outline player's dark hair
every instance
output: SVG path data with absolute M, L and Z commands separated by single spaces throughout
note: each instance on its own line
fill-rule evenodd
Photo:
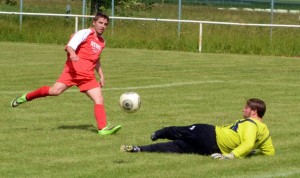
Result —
M 99 18 L 103 18 L 107 20 L 108 23 L 109 21 L 109 16 L 106 15 L 100 12 L 98 13 L 97 13 L 93 19 L 95 21 L 97 21 Z
M 261 118 L 263 117 L 266 111 L 266 107 L 265 102 L 259 99 L 255 98 L 252 98 L 248 100 L 246 104 L 247 104 L 247 106 L 253 110 L 256 110 L 257 111 L 257 115 Z

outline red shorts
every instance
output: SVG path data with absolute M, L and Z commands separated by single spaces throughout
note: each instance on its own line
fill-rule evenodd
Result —
M 69 87 L 73 86 L 77 86 L 80 90 L 80 92 L 84 92 L 94 88 L 100 87 L 100 83 L 97 81 L 95 77 L 87 78 L 88 77 L 79 76 L 75 74 L 67 73 L 63 72 L 59 78 L 58 78 L 57 82 L 63 83 L 64 84 Z

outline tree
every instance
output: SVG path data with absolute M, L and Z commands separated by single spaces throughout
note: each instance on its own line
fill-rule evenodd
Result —
M 16 0 L 1 0 L 0 3 L 0 4 L 4 4 L 12 6 L 14 6 L 18 3 L 17 2 Z
M 102 12 L 101 7 L 102 6 L 104 6 L 103 0 L 91 0 L 91 10 L 90 14 L 93 15 L 99 12 Z

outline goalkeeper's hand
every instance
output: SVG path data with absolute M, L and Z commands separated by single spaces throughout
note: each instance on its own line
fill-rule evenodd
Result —
M 225 155 L 224 155 L 220 153 L 215 153 L 210 156 L 214 159 L 224 160 L 225 159 L 234 159 L 235 157 L 233 153 L 232 153 Z

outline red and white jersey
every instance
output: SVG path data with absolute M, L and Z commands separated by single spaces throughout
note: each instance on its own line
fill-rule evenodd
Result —
M 69 54 L 67 56 L 67 61 L 65 67 L 64 72 L 72 73 L 84 77 L 90 77 L 94 76 L 94 71 L 96 63 L 99 59 L 99 57 L 101 53 L 105 46 L 105 42 L 103 37 L 99 37 L 97 36 L 95 31 L 91 28 L 87 29 L 84 29 L 79 31 L 72 35 L 70 40 L 66 46 L 67 47 L 69 46 L 73 48 L 79 58 L 79 60 L 75 62 L 71 60 L 70 61 Z

